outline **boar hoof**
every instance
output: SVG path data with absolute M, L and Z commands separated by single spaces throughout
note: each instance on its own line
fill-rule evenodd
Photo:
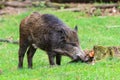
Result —
M 50 68 L 57 67 L 59 65 L 50 65 Z

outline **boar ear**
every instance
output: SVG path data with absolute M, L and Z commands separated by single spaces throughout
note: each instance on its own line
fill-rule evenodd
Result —
M 60 34 L 60 40 L 59 38 L 60 42 L 66 42 L 65 37 L 66 39 L 66 32 L 63 30 L 57 32 L 61 33 Z
M 76 25 L 74 29 L 77 33 L 78 31 L 78 26 Z

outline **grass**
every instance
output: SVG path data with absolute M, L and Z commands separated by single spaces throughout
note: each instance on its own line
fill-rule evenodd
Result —
M 9 80 L 7 79 L 14 80 L 119 80 L 120 68 L 120 59 L 118 58 L 113 58 L 112 60 L 106 59 L 96 62 L 95 66 L 83 63 L 79 63 L 67 64 L 70 60 L 69 58 L 65 57 L 62 58 L 62 65 L 60 66 L 50 67 L 49 65 L 47 56 L 45 52 L 38 49 L 34 57 L 33 64 L 33 68 L 32 70 L 27 68 L 27 62 L 26 57 L 25 55 L 24 64 L 24 68 L 21 70 L 17 69 L 18 59 L 18 45 L 16 45 L 5 43 L 0 43 L 0 69 L 2 72 L 0 75 L 0 79 L 3 80 Z M 74 28 L 75 25 L 78 25 L 78 30 L 79 28 L 78 34 L 82 48 L 85 49 L 91 49 L 94 45 L 113 46 L 119 46 L 120 42 L 120 35 L 119 37 L 120 31 L 120 17 L 118 16 L 94 17 L 88 17 L 84 16 L 78 12 L 57 12 L 53 10 L 52 11 L 48 9 L 48 10 L 35 9 L 32 11 L 40 11 L 40 13 L 48 13 L 53 14 L 58 17 L 62 20 L 68 25 L 72 28 Z M 0 38 L 11 38 L 11 37 L 15 40 L 19 40 L 19 24 L 22 19 L 30 14 L 32 12 L 27 12 L 19 15 L 11 16 L 13 15 L 9 16 L 0 17 Z

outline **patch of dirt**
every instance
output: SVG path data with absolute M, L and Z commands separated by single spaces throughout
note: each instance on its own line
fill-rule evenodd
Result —
M 92 4 L 88 3 L 90 4 L 78 3 L 67 3 L 63 4 L 57 3 L 52 3 L 48 1 L 47 1 L 43 3 L 39 1 L 38 3 L 34 2 L 32 2 L 28 0 L 29 1 L 21 2 L 17 1 L 7 2 L 4 3 L 4 8 L 0 9 L 0 15 L 11 14 L 9 15 L 13 14 L 12 15 L 16 14 L 20 14 L 22 12 L 26 12 L 24 11 L 28 10 L 27 6 L 31 7 L 32 6 L 39 6 L 40 8 L 40 4 L 50 8 L 54 8 L 58 11 L 66 11 L 81 12 L 87 14 L 89 16 L 109 16 L 120 15 L 120 5 L 116 3 L 114 4 Z M 65 9 L 60 9 L 63 7 Z M 2 2 L 1 5 L 3 5 Z
M 8 15 L 20 14 L 22 12 L 28 11 L 27 10 L 27 8 L 18 8 L 10 7 L 6 7 L 0 10 L 0 15 L 1 15 L 10 14 Z

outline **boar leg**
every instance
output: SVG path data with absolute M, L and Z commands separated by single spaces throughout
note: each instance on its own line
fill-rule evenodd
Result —
M 34 54 L 36 51 L 36 49 L 32 46 L 30 46 L 27 52 L 27 58 L 28 64 L 28 68 L 32 68 L 32 59 L 34 55 Z
M 57 65 L 61 65 L 61 56 L 62 55 L 58 54 L 56 56 L 56 63 Z
M 23 62 L 24 56 L 28 46 L 28 41 L 23 39 L 20 39 L 20 43 L 18 55 L 19 59 L 18 68 L 23 68 Z
M 48 56 L 50 65 L 55 65 L 54 58 L 55 57 L 54 53 L 50 52 L 48 52 Z

